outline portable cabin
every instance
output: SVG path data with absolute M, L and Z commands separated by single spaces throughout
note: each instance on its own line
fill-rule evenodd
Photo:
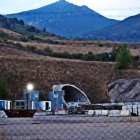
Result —
M 10 100 L 0 100 L 0 110 L 8 110 L 12 109 L 12 101 Z
M 27 109 L 27 100 L 15 100 L 15 108 L 20 109 Z M 28 109 L 36 109 L 35 101 L 28 101 Z

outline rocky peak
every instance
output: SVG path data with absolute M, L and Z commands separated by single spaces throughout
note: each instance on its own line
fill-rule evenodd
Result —
M 59 2 L 66 2 L 66 0 L 59 0 Z

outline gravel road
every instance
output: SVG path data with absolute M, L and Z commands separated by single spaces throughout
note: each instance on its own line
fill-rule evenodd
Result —
M 33 118 L 0 118 L 0 140 L 4 140 L 8 138 L 10 140 L 140 140 L 140 117 L 90 117 L 83 115 L 68 115 L 64 116 L 36 116 Z

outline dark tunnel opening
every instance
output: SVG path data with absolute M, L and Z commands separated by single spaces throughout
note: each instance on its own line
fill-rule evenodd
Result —
M 67 102 L 87 102 L 87 99 L 83 93 L 77 89 L 71 86 L 64 86 L 62 90 L 66 91 L 65 92 L 64 100 Z

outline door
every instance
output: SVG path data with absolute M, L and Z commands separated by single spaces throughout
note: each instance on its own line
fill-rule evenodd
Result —
M 12 108 L 12 102 L 10 102 L 10 111 Z
M 51 109 L 49 107 L 49 102 L 46 102 L 46 110 L 47 110 Z

